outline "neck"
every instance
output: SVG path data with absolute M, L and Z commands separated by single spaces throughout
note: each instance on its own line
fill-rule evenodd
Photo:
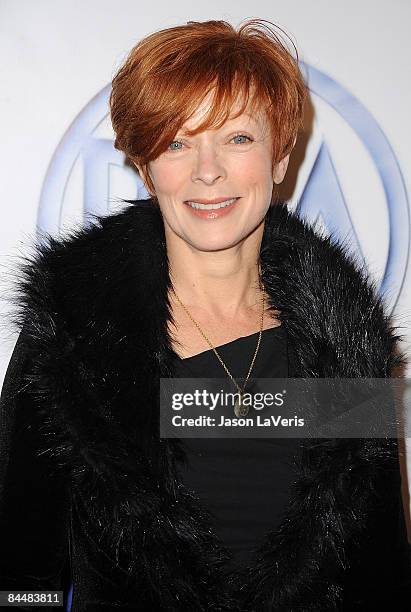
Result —
M 261 293 L 259 286 L 259 256 L 264 224 L 261 225 L 240 243 L 224 250 L 214 251 L 201 251 L 195 248 L 174 234 L 166 231 L 167 252 L 169 264 L 171 281 L 174 289 L 180 299 L 186 306 L 211 317 L 232 319 L 246 312 L 250 309 L 259 308 Z M 171 291 L 170 297 L 173 302 L 175 297 Z

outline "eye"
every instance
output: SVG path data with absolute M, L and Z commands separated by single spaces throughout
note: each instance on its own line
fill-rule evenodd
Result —
M 253 140 L 253 139 L 246 135 L 242 134 L 237 134 L 231 138 L 233 139 L 231 140 L 237 139 L 237 143 L 235 144 L 242 144 L 247 142 L 252 142 Z M 239 141 L 238 139 L 244 139 Z
M 180 151 L 183 144 L 182 141 L 178 140 L 174 140 L 169 144 L 168 149 L 169 150 L 174 151 Z M 180 145 L 182 145 L 181 146 L 177 146 Z

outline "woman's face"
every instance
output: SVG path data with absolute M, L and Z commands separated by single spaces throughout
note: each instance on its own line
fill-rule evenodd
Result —
M 288 156 L 272 168 L 272 139 L 268 122 L 264 112 L 252 117 L 245 112 L 237 118 L 228 120 L 218 129 L 206 130 L 194 136 L 186 136 L 183 130 L 197 127 L 211 100 L 208 96 L 194 114 L 180 129 L 166 151 L 148 165 L 149 171 L 164 220 L 167 239 L 182 239 L 198 250 L 211 251 L 229 248 L 243 240 L 260 225 L 271 203 L 273 183 L 282 182 L 288 163 Z

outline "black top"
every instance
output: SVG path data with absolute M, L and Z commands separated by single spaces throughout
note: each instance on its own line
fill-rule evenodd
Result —
M 187 464 L 179 466 L 181 481 L 195 491 L 215 519 L 215 529 L 225 545 L 233 554 L 232 565 L 247 563 L 253 549 L 262 543 L 265 533 L 277 527 L 290 495 L 290 487 L 294 479 L 293 458 L 299 442 L 295 439 L 285 438 L 202 438 L 183 439 L 183 445 L 187 454 Z M 260 348 L 251 374 L 252 378 L 284 378 L 292 376 L 289 365 L 286 329 L 282 326 L 263 331 Z M 234 378 L 245 378 L 255 350 L 259 332 L 216 347 Z M 222 378 L 227 377 L 221 364 L 211 349 L 191 357 L 176 360 L 175 377 Z

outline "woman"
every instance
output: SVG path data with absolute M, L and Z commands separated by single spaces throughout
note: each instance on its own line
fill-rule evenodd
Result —
M 1 553 L 1 590 L 46 590 L 63 588 L 68 562 L 74 586 L 72 610 L 302 611 L 408 609 L 411 590 L 409 555 L 400 490 L 397 439 L 387 439 L 247 440 L 188 440 L 186 445 L 158 435 L 159 378 L 194 376 L 227 378 L 243 392 L 251 377 L 389 377 L 401 361 L 396 336 L 370 283 L 342 248 L 274 200 L 275 188 L 283 179 L 301 120 L 306 91 L 296 60 L 272 28 L 254 19 L 236 30 L 223 21 L 193 22 L 149 35 L 134 48 L 114 78 L 110 107 L 117 145 L 137 167 L 151 195 L 60 240 L 49 238 L 21 268 L 14 322 L 22 329 L 8 368 L 2 394 Z

